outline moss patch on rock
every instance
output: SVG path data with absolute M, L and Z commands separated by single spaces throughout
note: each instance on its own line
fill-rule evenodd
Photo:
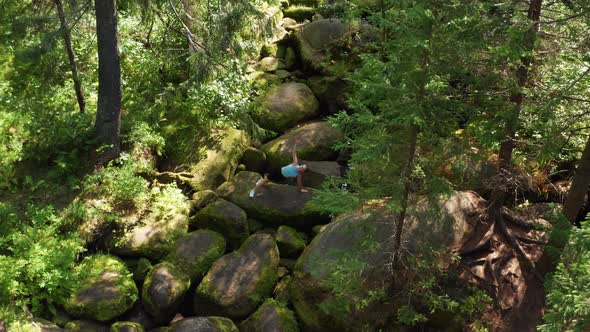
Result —
M 186 318 L 174 323 L 170 328 L 170 332 L 191 332 L 195 331 L 218 332 L 238 332 L 238 329 L 233 322 L 233 321 L 227 318 L 223 317 L 209 316 L 211 317 L 196 317 Z
M 124 313 L 131 308 L 138 297 L 138 291 L 134 281 L 132 275 L 121 260 L 115 257 L 107 255 L 95 255 L 87 258 L 77 267 L 76 277 L 78 282 L 78 286 L 74 290 L 65 305 L 66 311 L 71 315 L 78 318 L 87 318 L 99 321 L 107 321 L 117 317 Z
M 144 327 L 140 324 L 135 322 L 130 322 L 124 321 L 126 322 L 117 322 L 112 325 L 110 329 L 110 332 L 141 332 L 145 331 Z
M 299 232 L 293 228 L 283 225 L 278 228 L 276 235 L 276 239 L 279 250 L 281 257 L 290 258 L 296 258 L 302 252 L 306 245 L 305 234 Z

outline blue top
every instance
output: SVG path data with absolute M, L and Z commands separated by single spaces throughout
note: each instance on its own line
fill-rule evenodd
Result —
M 282 167 L 281 170 L 282 175 L 288 178 L 293 178 L 298 176 L 297 169 L 302 166 L 296 165 L 289 165 Z

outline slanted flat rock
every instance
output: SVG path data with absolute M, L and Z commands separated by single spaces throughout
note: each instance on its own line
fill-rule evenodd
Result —
M 307 187 L 316 188 L 320 188 L 323 183 L 327 178 L 332 177 L 336 178 L 341 177 L 340 165 L 336 162 L 330 161 L 301 161 L 301 163 L 305 164 L 308 168 L 303 177 L 303 185 Z
M 258 306 L 271 294 L 277 280 L 277 272 L 279 261 L 279 255 L 276 243 L 270 234 L 254 234 L 244 243 L 240 249 L 225 256 L 215 262 L 196 290 L 194 302 L 194 312 L 201 314 L 226 316 L 232 318 L 243 318 L 255 311 Z
M 261 188 L 257 196 L 251 198 L 247 195 L 261 177 L 258 173 L 248 172 L 240 172 L 229 181 L 220 186 L 217 191 L 220 196 L 236 204 L 246 211 L 247 215 L 269 225 L 288 225 L 301 228 L 310 228 L 317 224 L 325 223 L 329 221 L 329 217 L 323 214 L 317 209 L 311 206 L 310 201 L 313 195 L 311 192 L 305 193 L 301 193 L 296 186 L 284 185 L 270 183 Z

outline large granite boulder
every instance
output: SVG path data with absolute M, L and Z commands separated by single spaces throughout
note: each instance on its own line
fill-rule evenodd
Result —
M 229 181 L 220 186 L 217 190 L 220 196 L 236 204 L 246 211 L 248 216 L 269 225 L 288 225 L 301 228 L 310 228 L 317 224 L 325 223 L 329 221 L 329 217 L 321 213 L 318 209 L 311 205 L 312 192 L 301 193 L 296 186 L 285 185 L 269 183 L 260 189 L 258 193 L 253 199 L 247 195 L 261 177 L 258 173 L 248 172 L 240 172 Z
M 224 199 L 219 198 L 198 212 L 195 216 L 191 218 L 191 228 L 196 229 L 210 229 L 218 232 L 226 237 L 229 247 L 233 249 L 239 248 L 249 235 L 248 223 L 246 213 L 237 205 Z
M 138 291 L 132 275 L 121 260 L 115 257 L 107 255 L 95 255 L 86 258 L 77 268 L 76 277 L 78 280 L 77 285 L 72 294 L 65 304 L 66 311 L 72 316 L 78 318 L 90 319 L 98 321 L 108 321 L 121 315 L 130 309 L 138 297 Z
M 339 43 L 352 33 L 350 25 L 338 19 L 321 19 L 305 24 L 304 27 L 295 33 L 295 39 L 305 71 L 314 71 L 328 74 L 335 73 L 331 68 L 332 62 L 328 55 L 336 50 Z M 330 56 L 338 55 L 337 53 Z
M 282 69 L 286 68 L 285 67 L 284 63 L 278 59 L 268 56 L 269 57 L 265 57 L 258 62 L 254 67 L 257 71 L 268 72 L 273 72 Z
M 299 83 L 291 82 L 278 85 L 272 88 L 258 100 L 260 105 L 257 112 L 254 115 L 256 121 L 262 128 L 278 132 L 283 132 L 302 121 L 316 116 L 319 109 L 319 103 L 311 90 L 305 84 Z
M 306 243 L 306 239 L 304 233 L 299 232 L 291 227 L 282 225 L 277 230 L 276 235 L 276 239 L 280 254 L 281 258 L 297 258 L 300 253 L 304 250 Z
M 286 307 L 286 305 L 275 300 L 269 299 L 252 315 L 240 325 L 240 332 L 274 332 L 278 331 L 285 332 L 298 332 L 299 330 L 294 313 Z
M 173 317 L 178 310 L 190 285 L 190 277 L 175 266 L 168 262 L 156 264 L 148 274 L 142 288 L 142 301 L 147 312 L 152 315 L 157 323 L 164 324 L 168 323 Z
M 190 172 L 192 176 L 188 181 L 193 189 L 197 191 L 209 189 L 213 189 L 231 177 L 238 165 L 244 150 L 249 144 L 249 139 L 244 132 L 233 128 L 214 131 L 207 139 L 203 139 L 198 149 L 195 153 L 199 156 L 199 161 L 190 166 Z
M 176 322 L 170 327 L 169 332 L 238 332 L 238 329 L 235 325 L 232 320 L 222 317 L 210 316 L 212 317 L 195 317 L 185 318 L 180 320 Z
M 150 205 L 154 208 L 146 212 L 146 216 L 141 219 L 129 228 L 113 235 L 109 242 L 110 250 L 115 254 L 122 256 L 140 256 L 155 260 L 159 260 L 166 256 L 174 247 L 175 241 L 187 234 L 188 228 L 188 224 L 190 205 L 180 190 L 169 187 L 163 187 L 155 199 Z
M 270 167 L 282 167 L 292 162 L 292 149 L 295 136 L 300 138 L 300 142 L 297 147 L 298 158 L 313 161 L 321 161 L 336 160 L 338 153 L 334 147 L 336 143 L 341 142 L 344 138 L 343 133 L 326 122 L 314 122 L 292 130 L 262 146 L 261 150 L 266 153 L 268 165 Z
M 350 86 L 344 79 L 334 76 L 315 76 L 308 79 L 307 83 L 310 88 L 318 99 L 320 106 L 320 110 L 322 114 L 329 115 L 335 114 L 340 111 L 348 109 L 347 96 Z
M 215 260 L 219 258 L 225 253 L 226 245 L 225 238 L 219 233 L 209 230 L 199 230 L 188 234 L 177 242 L 174 250 L 167 256 L 165 260 L 171 262 L 180 270 L 189 276 L 193 282 L 198 282 L 207 272 Z
M 339 315 L 335 312 L 323 310 L 345 299 L 370 299 L 370 295 L 387 287 L 390 280 L 386 266 L 390 261 L 396 225 L 394 219 L 396 213 L 387 209 L 387 201 L 379 201 L 350 214 L 339 217 L 318 234 L 297 261 L 291 287 L 291 301 L 307 331 L 353 331 L 363 327 L 373 331 L 384 327 L 388 319 L 398 311 L 393 301 L 370 301 L 362 308 L 354 308 L 345 315 Z M 435 261 L 437 266 L 444 269 L 448 267 L 454 253 L 458 253 L 473 233 L 478 219 L 486 205 L 484 200 L 472 192 L 458 192 L 449 198 L 442 200 L 437 204 L 429 204 L 423 200 L 410 206 L 405 222 L 402 237 L 404 251 L 412 254 L 402 256 L 400 260 L 420 259 L 426 256 Z M 358 286 L 344 294 L 335 295 L 333 285 L 337 284 L 338 278 L 345 278 L 349 282 Z M 347 275 L 340 275 L 350 265 L 361 266 L 361 270 L 353 270 Z M 411 263 L 402 265 L 407 269 L 413 269 Z
M 225 256 L 215 262 L 196 290 L 194 302 L 194 311 L 199 314 L 226 316 L 232 318 L 244 318 L 253 312 L 266 298 L 270 296 L 277 280 L 277 273 L 279 261 L 279 255 L 276 243 L 270 234 L 254 234 L 244 243 L 240 249 Z

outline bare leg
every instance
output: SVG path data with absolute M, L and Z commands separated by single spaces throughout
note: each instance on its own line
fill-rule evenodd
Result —
M 269 182 L 271 181 L 266 178 L 262 178 L 264 179 L 259 180 L 256 185 L 249 193 L 249 197 L 252 198 L 256 195 L 256 191 L 263 186 Z

